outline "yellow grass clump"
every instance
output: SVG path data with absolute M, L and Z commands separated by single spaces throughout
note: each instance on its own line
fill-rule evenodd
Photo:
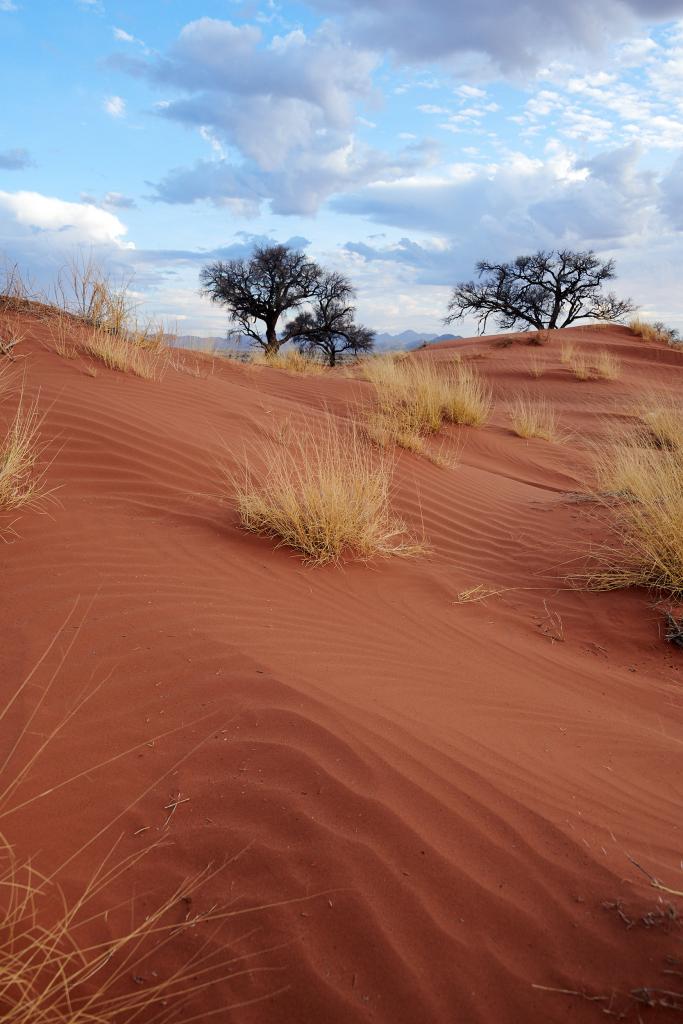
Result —
M 595 374 L 591 361 L 586 354 L 575 350 L 572 357 L 567 364 L 570 371 L 577 380 L 583 381 L 592 380 Z
M 22 391 L 16 413 L 10 423 L 4 437 L 0 439 L 0 511 L 14 511 L 27 507 L 39 507 L 47 494 L 44 479 L 44 472 L 39 469 L 40 460 L 45 448 L 40 439 L 40 427 L 42 419 L 39 413 L 37 402 L 27 406 Z
M 657 444 L 664 448 L 683 449 L 683 405 L 670 396 L 659 396 L 653 395 L 642 405 L 641 418 Z
M 594 356 L 592 360 L 592 369 L 595 377 L 602 379 L 611 381 L 619 378 L 621 371 L 621 364 L 618 358 L 607 350 L 599 350 Z
M 571 364 L 576 355 L 576 346 L 571 342 L 564 342 L 561 347 L 560 360 L 563 365 L 567 366 Z
M 139 339 L 129 339 L 129 337 L 111 333 L 103 329 L 88 331 L 83 337 L 81 347 L 84 352 L 101 362 L 110 369 L 128 372 L 145 379 L 158 379 L 164 372 L 166 361 L 164 349 L 155 344 L 141 344 Z
M 527 365 L 527 370 L 530 376 L 535 379 L 539 379 L 545 371 L 546 367 L 545 361 L 541 356 L 534 354 L 529 359 Z
M 338 563 L 345 557 L 368 559 L 374 556 L 411 556 L 423 550 L 423 545 L 408 536 L 406 525 L 392 514 L 391 507 L 392 462 L 366 445 L 359 431 L 354 426 L 341 426 L 329 415 L 319 430 L 310 429 L 299 433 L 288 446 L 269 441 L 258 453 L 263 466 L 258 472 L 247 458 L 242 476 L 229 475 L 228 479 L 241 524 L 247 530 L 271 537 L 303 554 L 310 564 Z
M 612 589 L 638 585 L 667 590 L 679 596 L 683 595 L 683 448 L 653 448 L 649 431 L 640 429 L 630 436 L 614 438 L 595 450 L 596 498 L 609 513 L 619 543 L 597 551 L 598 566 L 587 576 L 589 584 L 600 589 Z
M 441 369 L 438 364 L 426 359 L 395 360 L 383 356 L 367 361 L 363 374 L 374 384 L 377 395 L 377 407 L 367 417 L 367 430 L 371 438 L 383 447 L 395 444 L 415 452 L 425 452 L 424 437 L 437 432 L 445 421 L 464 425 L 479 426 L 486 422 L 491 412 L 492 398 L 490 389 L 473 367 L 452 360 Z
M 639 318 L 635 318 L 629 322 L 630 329 L 645 342 L 650 342 L 661 343 L 669 345 L 675 344 L 678 339 L 677 332 L 669 328 L 662 322 L 648 323 Z
M 306 375 L 317 375 L 325 372 L 325 366 L 321 360 L 301 352 L 296 349 L 285 349 L 273 354 L 267 354 L 262 350 L 253 352 L 250 360 L 252 364 L 281 369 L 291 373 L 296 373 Z
M 550 402 L 544 398 L 534 398 L 528 395 L 520 395 L 510 409 L 510 416 L 514 433 L 523 438 L 540 438 L 549 441 L 557 440 L 557 419 L 555 411 Z

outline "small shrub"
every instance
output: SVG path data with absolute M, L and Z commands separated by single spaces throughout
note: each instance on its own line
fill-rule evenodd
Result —
M 258 473 L 247 460 L 242 478 L 228 477 L 241 524 L 245 529 L 277 539 L 279 543 L 302 553 L 310 564 L 339 563 L 344 557 L 361 558 L 415 555 L 424 547 L 408 536 L 405 524 L 393 515 L 390 508 L 392 464 L 385 456 L 379 455 L 366 445 L 357 429 L 341 426 L 329 416 L 320 431 L 308 430 L 299 434 L 289 447 L 270 441 L 258 453 L 265 467 Z
M 531 346 L 544 346 L 550 343 L 551 339 L 551 333 L 547 330 L 537 330 L 537 331 L 530 333 L 527 344 Z
M 619 378 L 621 371 L 621 364 L 619 359 L 607 350 L 600 350 L 594 357 L 592 363 L 592 369 L 596 378 L 607 380 L 615 380 Z
M 557 418 L 553 406 L 544 398 L 535 399 L 527 395 L 523 395 L 518 397 L 510 410 L 510 416 L 514 432 L 521 438 L 532 438 L 536 437 L 550 441 L 556 440 L 557 434 Z

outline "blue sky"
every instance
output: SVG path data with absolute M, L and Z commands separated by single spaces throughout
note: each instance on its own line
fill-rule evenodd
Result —
M 451 284 L 472 274 L 477 259 L 504 259 L 541 247 L 592 247 L 617 261 L 617 290 L 637 300 L 645 316 L 683 325 L 683 0 L 601 0 L 550 6 L 546 0 L 311 0 L 307 3 L 169 0 L 0 0 L 0 52 L 5 99 L 0 136 L 0 249 L 44 286 L 76 246 L 92 252 L 116 275 L 133 275 L 143 309 L 177 323 L 183 333 L 222 334 L 226 318 L 198 295 L 198 272 L 204 259 L 246 254 L 257 237 L 292 242 L 350 276 L 357 288 L 360 317 L 375 329 L 440 331 Z

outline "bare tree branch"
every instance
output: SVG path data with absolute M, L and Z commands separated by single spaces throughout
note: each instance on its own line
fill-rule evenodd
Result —
M 601 261 L 593 250 L 582 252 L 563 249 L 549 252 L 541 251 L 528 256 L 521 256 L 509 263 L 492 263 L 481 260 L 477 265 L 478 280 L 458 283 L 454 288 L 444 323 L 450 324 L 466 315 L 473 315 L 477 320 L 480 334 L 485 330 L 492 315 L 503 330 L 532 326 L 538 330 L 566 327 L 580 318 L 610 321 L 618 320 L 634 310 L 636 306 L 629 300 L 619 300 L 612 292 L 605 294 L 600 291 L 603 283 L 615 277 L 614 260 Z

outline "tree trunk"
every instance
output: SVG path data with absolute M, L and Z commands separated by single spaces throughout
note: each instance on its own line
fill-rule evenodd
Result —
M 329 352 L 329 366 L 333 368 L 336 364 L 336 349 L 332 348 Z
M 266 328 L 266 345 L 265 349 L 266 355 L 273 355 L 278 352 L 280 345 L 277 336 L 275 325 L 274 323 L 267 323 Z

